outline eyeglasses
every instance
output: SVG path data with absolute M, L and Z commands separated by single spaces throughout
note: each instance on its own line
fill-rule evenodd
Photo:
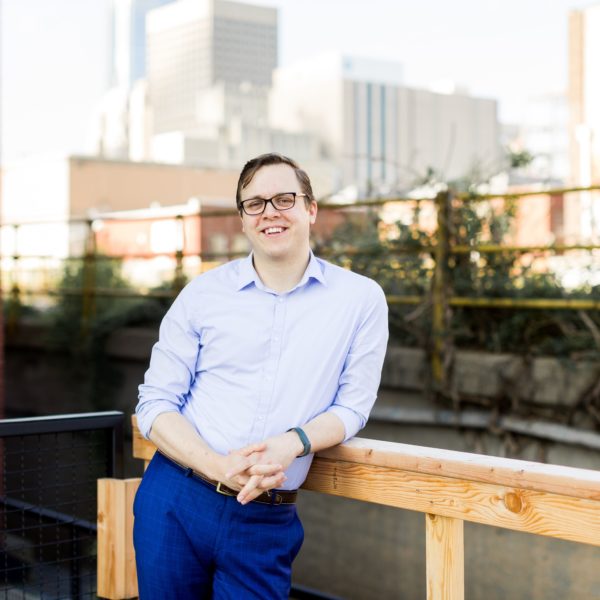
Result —
M 254 216 L 262 214 L 265 210 L 268 203 L 271 203 L 275 210 L 284 211 L 293 208 L 297 197 L 307 197 L 307 194 L 290 192 L 291 193 L 280 193 L 268 199 L 258 198 L 251 198 L 240 203 L 241 210 L 250 216 Z

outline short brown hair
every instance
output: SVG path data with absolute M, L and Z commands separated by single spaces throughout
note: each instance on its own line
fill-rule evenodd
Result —
M 290 166 L 294 170 L 303 193 L 306 194 L 305 200 L 307 207 L 314 199 L 314 197 L 310 180 L 307 174 L 293 159 L 277 153 L 266 153 L 252 159 L 245 164 L 239 176 L 236 193 L 236 204 L 239 211 L 241 211 L 241 192 L 252 180 L 257 171 L 263 167 L 271 165 L 282 164 Z

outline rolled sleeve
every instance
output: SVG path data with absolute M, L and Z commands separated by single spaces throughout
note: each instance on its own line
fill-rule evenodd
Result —
M 192 321 L 188 307 L 188 299 L 190 292 L 189 285 L 179 295 L 165 316 L 160 326 L 158 342 L 154 345 L 151 356 L 149 369 L 145 373 L 144 383 L 140 385 L 136 412 L 139 430 L 145 438 L 149 437 L 153 421 L 160 414 L 167 412 L 180 412 L 186 401 L 191 385 L 194 381 L 200 348 L 200 337 Z
M 388 328 L 388 309 L 383 289 L 372 281 L 372 286 L 362 319 L 354 335 L 339 381 L 339 387 L 334 401 L 327 411 L 337 415 L 343 422 L 345 429 L 345 441 L 357 434 L 365 425 L 376 399 L 389 335 Z
M 366 423 L 367 416 L 362 415 L 349 408 L 339 404 L 333 404 L 326 412 L 334 414 L 342 421 L 345 429 L 345 436 L 343 441 L 346 441 L 352 437 L 363 428 Z
M 136 409 L 137 422 L 140 433 L 148 440 L 151 431 L 152 425 L 158 415 L 168 412 L 181 412 L 177 406 L 166 401 L 157 400 L 155 401 L 148 401 L 141 405 L 139 403 Z

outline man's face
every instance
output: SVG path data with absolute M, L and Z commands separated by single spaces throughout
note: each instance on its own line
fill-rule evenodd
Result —
M 260 260 L 288 260 L 308 252 L 310 227 L 316 221 L 317 205 L 314 201 L 307 208 L 304 196 L 296 197 L 295 205 L 289 210 L 277 210 L 271 203 L 267 204 L 263 213 L 255 216 L 248 215 L 242 212 L 242 228 L 249 240 L 255 255 Z M 242 190 L 241 201 L 256 198 L 268 199 L 278 194 L 292 192 L 301 194 L 302 190 L 292 167 L 285 164 L 263 166 L 255 174 L 248 186 Z

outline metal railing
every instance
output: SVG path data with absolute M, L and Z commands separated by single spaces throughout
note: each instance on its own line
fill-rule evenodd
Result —
M 61 598 L 96 598 L 96 480 L 106 476 L 123 476 L 123 412 L 107 412 L 0 420 L 0 597 L 44 598 L 50 600 Z
M 453 216 L 459 207 L 471 203 L 513 202 L 536 197 L 564 197 L 569 195 L 598 193 L 600 186 L 549 189 L 503 195 L 483 195 L 455 194 L 448 190 L 441 191 L 433 198 L 390 198 L 358 201 L 347 205 L 322 203 L 320 210 L 338 217 L 319 233 L 317 243 L 319 254 L 345 265 L 351 265 L 357 256 L 369 257 L 370 248 L 339 247 L 331 237 L 347 215 L 371 210 L 380 213 L 393 205 L 410 205 L 418 215 L 427 203 L 431 209 L 429 244 L 387 244 L 386 251 L 390 264 L 399 257 L 421 255 L 430 263 L 426 277 L 429 289 L 422 293 L 387 293 L 388 303 L 393 306 L 428 305 L 431 311 L 431 368 L 435 391 L 448 388 L 448 350 L 452 345 L 451 309 L 465 308 L 482 309 L 572 310 L 595 311 L 600 310 L 600 299 L 585 297 L 546 298 L 524 297 L 493 297 L 456 295 L 449 281 L 453 270 L 452 261 L 461 257 L 477 255 L 491 256 L 512 253 L 521 256 L 542 253 L 562 254 L 589 252 L 591 257 L 594 251 L 600 250 L 600 243 L 561 243 L 542 245 L 517 245 L 491 240 L 471 240 L 467 243 L 457 243 L 453 231 Z M 12 264 L 5 268 L 5 292 L 10 300 L 7 324 L 10 332 L 15 323 L 25 295 L 40 295 L 70 297 L 81 296 L 82 330 L 87 330 L 96 310 L 99 299 L 153 298 L 160 299 L 174 298 L 184 284 L 186 275 L 192 276 L 216 264 L 244 254 L 235 248 L 231 239 L 227 239 L 227 249 L 223 252 L 211 252 L 201 239 L 193 249 L 190 245 L 188 220 L 192 218 L 199 228 L 214 219 L 238 219 L 237 211 L 233 210 L 208 210 L 200 213 L 174 216 L 178 238 L 171 252 L 129 252 L 125 254 L 104 254 L 98 235 L 97 220 L 73 220 L 72 224 L 86 227 L 85 250 L 81 256 L 64 259 L 70 262 L 78 260 L 82 263 L 79 287 L 57 287 L 57 278 L 44 287 L 28 288 L 19 282 L 20 264 L 25 260 L 16 250 L 11 256 Z M 98 279 L 99 267 L 107 261 L 149 260 L 160 256 L 170 260 L 171 278 L 161 289 L 107 287 Z M 129 220 L 138 224 L 164 221 L 166 217 L 143 217 Z M 23 223 L 3 224 L 14 229 L 16 238 Z M 125 223 L 113 217 L 103 220 L 107 227 L 112 223 Z M 43 260 L 51 257 L 39 255 L 28 257 Z M 193 260 L 193 266 L 186 269 L 186 261 Z

